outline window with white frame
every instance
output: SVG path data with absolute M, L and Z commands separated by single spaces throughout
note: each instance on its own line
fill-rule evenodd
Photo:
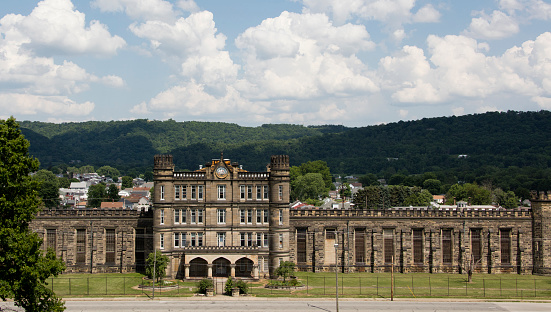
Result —
M 247 233 L 247 246 L 252 246 L 252 232 L 248 232 L 250 233 Z
M 203 234 L 204 233 L 201 232 L 197 233 L 197 246 L 203 246 Z
M 262 210 L 258 209 L 256 209 L 256 222 L 257 224 L 261 224 L 262 222 Z
M 160 249 L 164 249 L 164 235 L 162 232 L 159 237 L 159 247 Z
M 260 185 L 257 185 L 256 188 L 256 200 L 261 200 L 262 198 L 262 189 Z
M 247 209 L 247 222 L 248 224 L 252 224 L 252 218 L 253 210 L 251 209 Z
M 262 239 L 263 233 L 258 233 L 257 231 L 256 236 L 256 244 L 258 247 L 262 247 L 262 243 L 263 241 Z
M 182 232 L 181 235 L 181 246 L 182 248 L 187 246 L 187 243 L 186 238 L 187 234 L 184 232 Z
M 264 193 L 263 199 L 269 199 L 269 191 L 268 193 L 269 187 L 266 185 L 263 187 Z
M 164 192 L 164 185 L 161 185 L 160 190 L 160 200 L 164 200 L 165 199 Z
M 180 233 L 176 232 L 174 234 L 174 248 L 180 248 Z
M 190 209 L 190 223 L 192 224 L 196 224 L 197 222 L 197 210 L 195 209 Z
M 204 223 L 203 222 L 204 209 L 198 209 L 197 212 L 197 223 L 202 224 L 200 223 Z
M 187 209 L 182 209 L 181 211 L 180 209 L 181 223 L 184 224 L 187 222 Z
M 198 200 L 202 200 L 203 198 L 203 193 L 204 187 L 203 185 L 199 185 L 198 188 Z
M 279 185 L 278 196 L 279 200 L 283 200 L 283 186 L 281 185 Z
M 194 232 L 190 233 L 190 243 L 192 247 L 198 247 L 203 246 L 203 233 L 201 232 Z
M 180 199 L 180 191 L 181 187 L 180 185 L 176 185 L 174 186 L 175 194 L 175 199 L 178 200 Z
M 225 245 L 226 233 L 224 232 L 218 232 L 217 235 L 217 243 L 218 247 L 224 247 Z
M 246 197 L 245 198 L 246 194 L 245 196 L 246 190 L 246 186 L 244 185 L 240 185 L 240 199 L 245 199 Z
M 218 199 L 222 200 L 226 199 L 226 186 L 224 185 L 219 185 L 217 186 L 218 192 Z
M 240 209 L 239 214 L 240 212 L 240 223 L 243 224 L 244 224 L 246 219 L 245 214 L 245 212 L 246 214 L 245 209 Z
M 217 223 L 220 224 L 225 224 L 226 222 L 226 210 L 224 209 L 217 209 Z
M 264 242 L 263 240 L 263 247 L 269 247 L 269 237 L 268 233 L 264 233 L 263 238 Z
M 246 233 L 241 232 L 240 235 L 240 246 L 246 246 Z
M 197 186 L 195 185 L 191 185 L 191 199 L 193 200 L 197 199 Z
M 279 248 L 282 249 L 283 247 L 283 234 L 279 234 Z
M 180 210 L 178 209 L 174 209 L 174 224 L 179 224 L 180 222 Z
M 270 223 L 269 222 L 269 209 L 264 209 L 263 212 L 263 220 L 264 218 L 263 222 L 266 224 Z
M 283 225 L 283 210 L 281 209 L 279 209 L 279 225 Z
M 247 188 L 247 199 L 250 199 L 248 200 L 252 199 L 252 185 L 248 185 Z
M 161 209 L 160 212 L 160 223 L 161 225 L 164 224 L 164 217 L 165 219 L 164 213 L 164 209 Z
M 181 188 L 181 198 L 183 199 L 187 199 L 187 185 L 182 185 Z

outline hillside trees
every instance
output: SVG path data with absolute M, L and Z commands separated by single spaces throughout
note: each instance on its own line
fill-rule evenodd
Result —
M 408 206 L 428 206 L 432 200 L 432 196 L 428 191 L 418 187 L 411 187 L 400 185 L 395 186 L 368 186 L 359 191 L 354 195 L 353 202 L 356 209 L 384 209 L 393 207 Z
M 16 305 L 30 312 L 47 311 L 64 311 L 64 304 L 47 285 L 46 280 L 52 275 L 56 276 L 64 270 L 64 263 L 57 258 L 50 248 L 44 256 L 41 246 L 42 240 L 38 234 L 30 231 L 29 224 L 39 210 L 38 206 L 40 201 L 38 195 L 39 181 L 31 178 L 28 174 L 38 170 L 39 162 L 28 154 L 29 143 L 21 134 L 16 120 L 12 117 L 6 120 L 0 120 L 0 287 L 0 297 L 4 300 L 12 297 Z
M 330 170 L 326 163 L 318 160 L 319 161 L 310 161 L 299 166 L 291 166 L 290 171 L 291 198 L 303 201 L 309 199 L 318 200 L 320 197 L 327 196 L 329 191 L 333 185 Z

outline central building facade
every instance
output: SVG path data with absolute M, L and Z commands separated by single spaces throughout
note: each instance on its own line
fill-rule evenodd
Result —
M 154 247 L 169 258 L 167 276 L 171 278 L 238 277 L 255 279 L 271 275 L 281 262 L 289 260 L 289 196 L 290 192 L 289 179 L 289 157 L 285 155 L 272 156 L 266 172 L 249 172 L 237 164 L 222 156 L 191 172 L 175 172 L 172 155 L 159 155 L 154 157 L 154 215 L 153 219 Z

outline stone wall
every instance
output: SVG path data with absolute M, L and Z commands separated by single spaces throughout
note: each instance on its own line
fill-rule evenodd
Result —
M 112 209 L 57 209 L 40 211 L 30 225 L 30 229 L 40 235 L 44 241 L 43 246 L 44 250 L 49 247 L 53 248 L 57 256 L 61 258 L 66 264 L 67 272 L 102 273 L 107 272 L 134 272 L 144 267 L 145 258 L 153 250 L 152 229 L 152 212 L 142 212 L 134 210 Z M 114 246 L 111 245 L 114 261 L 108 262 L 107 255 L 106 236 L 107 230 L 114 231 Z M 83 234 L 84 244 L 77 246 L 77 234 L 80 230 Z M 76 254 L 81 254 L 78 260 Z
M 334 247 L 326 244 L 327 232 L 336 231 L 338 265 L 344 272 L 353 271 L 381 272 L 390 271 L 393 262 L 388 259 L 394 258 L 394 268 L 395 272 L 462 273 L 470 263 L 471 255 L 471 230 L 481 230 L 481 258 L 474 267 L 475 271 L 487 273 L 515 273 L 528 274 L 532 272 L 532 217 L 530 209 L 496 210 L 476 210 L 472 209 L 438 210 L 423 208 L 405 208 L 403 209 L 377 210 L 291 210 L 291 233 L 290 237 L 291 259 L 301 270 L 320 271 L 330 270 L 334 260 L 327 261 L 327 257 L 335 257 Z M 414 250 L 412 233 L 414 229 L 422 231 L 421 251 L 422 255 L 422 262 L 415 263 L 413 257 Z M 298 262 L 297 233 L 306 230 L 306 261 Z M 355 235 L 364 235 L 363 258 L 363 262 L 356 261 Z M 502 233 L 510 233 L 509 254 L 510 262 L 502 258 L 501 244 L 506 242 L 501 239 Z M 450 251 L 450 261 L 445 261 L 443 235 L 445 231 L 451 232 Z M 387 233 L 387 248 L 385 249 L 383 233 Z

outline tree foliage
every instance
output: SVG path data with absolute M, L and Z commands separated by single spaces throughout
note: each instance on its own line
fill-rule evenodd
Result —
M 283 261 L 279 266 L 274 272 L 275 276 L 282 277 L 284 282 L 285 282 L 287 278 L 294 276 L 294 273 L 295 265 L 293 262 L 289 261 Z
M 133 187 L 133 178 L 130 176 L 123 176 L 122 179 L 122 183 L 121 187 L 122 189 L 131 188 Z
M 101 167 L 96 170 L 96 173 L 101 176 L 109 177 L 116 181 L 120 175 L 120 174 L 119 170 L 113 167 L 107 165 Z
M 101 202 L 109 200 L 107 198 L 106 185 L 103 183 L 97 183 L 99 184 L 92 185 L 89 187 L 88 192 L 87 207 L 92 208 L 98 208 L 101 206 Z
M 65 309 L 63 303 L 47 285 L 46 279 L 53 275 L 56 276 L 64 270 L 64 265 L 50 249 L 44 256 L 41 248 L 42 242 L 38 235 L 29 230 L 29 224 L 38 211 L 39 200 L 38 195 L 39 181 L 32 179 L 29 174 L 37 170 L 39 166 L 38 161 L 28 155 L 29 142 L 22 136 L 17 123 L 13 117 L 6 120 L 0 120 L 0 287 L 0 299 L 13 298 L 16 305 L 21 307 L 28 311 L 61 311 Z
M 304 201 L 308 199 L 318 199 L 328 194 L 322 175 L 319 173 L 307 173 L 304 175 L 299 175 L 296 179 L 292 184 L 292 198 Z
M 166 267 L 167 269 L 169 259 L 168 256 L 161 254 L 163 253 L 159 250 L 155 253 L 151 252 L 146 260 L 146 275 L 151 279 L 153 278 L 153 274 L 155 271 L 155 275 L 156 283 L 163 279 L 166 275 Z M 155 256 L 156 253 L 156 258 Z
M 400 185 L 395 186 L 367 186 L 355 193 L 353 201 L 357 209 L 384 209 L 392 207 L 409 206 L 428 206 L 432 200 L 432 196 L 428 191 L 418 187 L 411 187 Z
M 107 190 L 107 198 L 112 201 L 117 201 L 121 198 L 120 195 L 118 195 L 119 190 L 117 186 L 114 184 L 110 184 Z

